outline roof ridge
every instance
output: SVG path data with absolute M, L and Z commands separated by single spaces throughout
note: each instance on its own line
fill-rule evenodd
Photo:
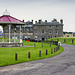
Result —
M 7 17 L 10 21 L 10 22 L 12 21 L 8 18 L 10 17 L 8 15 Z

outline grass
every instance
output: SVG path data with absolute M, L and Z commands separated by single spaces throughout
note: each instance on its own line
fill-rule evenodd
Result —
M 8 38 L 4 38 L 4 43 L 5 42 L 9 42 L 9 39 Z M 20 42 L 20 40 L 16 39 L 15 38 L 15 42 Z M 0 42 L 2 42 L 3 40 L 2 36 L 1 38 L 0 36 Z M 14 42 L 14 39 L 10 39 L 10 42 Z
M 15 64 L 23 62 L 28 62 L 29 61 L 42 59 L 52 57 L 61 53 L 62 51 L 63 53 L 63 47 L 59 47 L 61 48 L 55 53 L 51 54 L 51 49 L 52 47 L 53 51 L 56 46 L 57 45 L 51 45 L 51 46 L 50 48 L 50 44 L 44 43 L 43 44 L 43 48 L 42 46 L 42 42 L 30 42 L 23 41 L 24 45 L 29 45 L 33 46 L 34 44 L 35 43 L 35 47 L 21 47 L 7 48 L 0 48 L 0 66 L 3 66 Z M 15 53 L 19 54 L 18 55 L 18 59 L 19 60 L 15 61 Z M 28 52 L 30 52 L 31 56 L 29 60 L 28 56 Z M 39 50 L 41 50 L 41 57 L 39 57 Z M 46 48 L 48 51 L 48 55 L 46 55 Z
M 75 45 L 75 38 L 69 38 L 57 37 L 57 38 L 53 38 L 46 40 L 49 41 L 51 40 L 56 41 L 58 38 L 59 41 L 60 42 L 64 44 L 66 44 Z M 64 41 L 65 38 L 65 43 Z M 73 39 L 73 44 L 72 42 Z

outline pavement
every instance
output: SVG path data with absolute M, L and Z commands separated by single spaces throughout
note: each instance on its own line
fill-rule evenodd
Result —
M 0 67 L 0 75 L 75 75 L 75 46 L 71 45 L 63 44 L 62 45 L 64 49 L 64 51 L 60 54 L 56 56 L 49 58 L 40 60 L 27 62 L 14 65 L 12 65 L 4 67 Z

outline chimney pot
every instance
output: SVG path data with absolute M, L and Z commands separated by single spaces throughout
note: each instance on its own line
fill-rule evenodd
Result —
M 61 18 L 60 23 L 63 24 L 63 20 Z
M 47 20 L 44 21 L 47 22 Z

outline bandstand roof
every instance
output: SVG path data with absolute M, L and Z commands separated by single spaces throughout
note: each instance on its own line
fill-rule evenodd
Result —
M 6 10 L 3 15 L 4 16 L 0 16 L 0 24 L 17 24 L 21 25 L 22 23 L 22 25 L 26 24 L 22 21 L 11 16 L 9 14 L 7 11 L 8 10 Z

